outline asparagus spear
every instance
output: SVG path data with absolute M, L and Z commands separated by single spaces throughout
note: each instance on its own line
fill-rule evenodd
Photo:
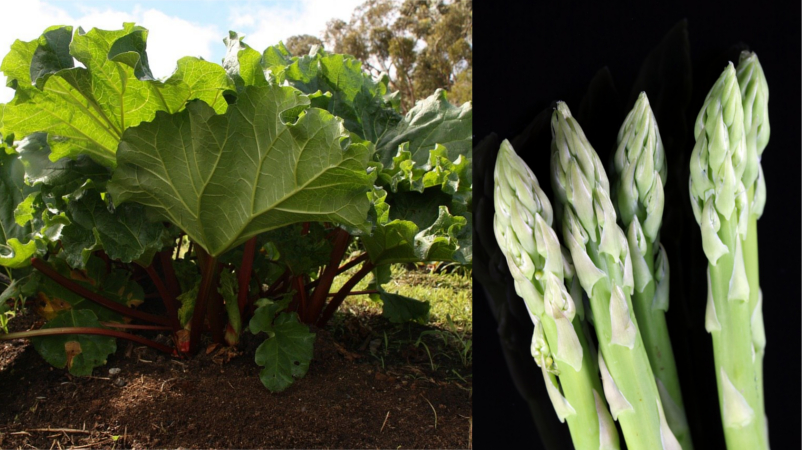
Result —
M 552 209 L 548 199 L 540 188 L 536 177 L 506 140 L 501 144 L 494 172 L 494 204 L 495 208 L 494 229 L 497 240 L 514 278 L 517 294 L 523 298 L 535 327 L 531 348 L 532 354 L 540 368 L 555 410 L 561 421 L 567 420 L 575 447 L 579 450 L 619 449 L 619 438 L 606 404 L 601 394 L 602 390 L 594 358 L 589 357 L 592 352 L 581 325 L 582 303 L 569 294 L 564 283 L 564 273 L 572 273 L 571 266 L 565 263 L 556 233 L 551 229 Z
M 676 366 L 664 314 L 668 311 L 669 267 L 665 249 L 659 242 L 659 232 L 662 222 L 664 199 L 663 189 L 667 171 L 664 150 L 658 127 L 646 94 L 642 92 L 620 129 L 617 140 L 618 146 L 614 159 L 615 186 L 612 192 L 617 209 L 619 223 L 626 231 L 632 265 L 635 289 L 632 295 L 632 303 L 648 358 L 655 377 L 669 426 L 684 450 L 689 450 L 693 447 L 684 408 Z
M 605 394 L 610 405 L 613 418 L 620 421 L 628 449 L 677 449 L 681 448 L 667 424 L 655 381 L 638 328 L 637 320 L 630 314 L 632 307 L 630 296 L 634 287 L 633 270 L 626 237 L 616 223 L 616 214 L 609 196 L 609 183 L 600 160 L 565 104 L 560 101 L 552 117 L 552 184 L 563 210 L 562 230 L 564 239 L 573 259 L 578 278 L 589 298 L 600 349 L 599 359 Z
M 744 111 L 735 67 L 730 63 L 710 91 L 697 118 L 694 131 L 696 142 L 690 161 L 690 194 L 695 217 L 701 228 L 704 251 L 708 259 L 708 299 L 706 319 L 706 329 L 712 334 L 720 407 L 728 450 L 745 449 L 756 450 L 767 449 L 767 441 L 764 437 L 764 420 L 753 357 L 755 353 L 751 321 L 754 308 L 750 308 L 750 289 L 744 263 L 744 240 L 747 236 L 750 207 L 744 182 L 744 174 L 756 173 L 749 163 L 749 155 L 744 132 Z
M 747 191 L 747 202 L 750 208 L 746 236 L 743 242 L 743 251 L 745 270 L 749 287 L 749 308 L 751 312 L 752 342 L 754 349 L 754 364 L 756 380 L 758 387 L 758 400 L 755 406 L 755 414 L 764 419 L 764 438 L 768 448 L 768 435 L 766 424 L 763 395 L 763 358 L 766 342 L 762 313 L 762 295 L 759 284 L 757 231 L 757 221 L 763 213 L 766 197 L 765 183 L 760 162 L 760 158 L 768 142 L 770 135 L 768 108 L 769 91 L 764 72 L 756 54 L 746 51 L 741 53 L 739 63 L 736 71 L 744 110 L 744 128 L 747 151 L 747 166 L 744 171 L 743 183 Z

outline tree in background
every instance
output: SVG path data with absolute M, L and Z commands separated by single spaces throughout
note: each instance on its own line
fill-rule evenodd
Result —
M 302 35 L 297 35 L 289 37 L 285 43 L 285 46 L 290 53 L 294 56 L 301 56 L 309 54 L 310 51 L 313 46 L 318 45 L 322 46 L 323 42 L 318 38 L 311 35 L 306 34 Z
M 472 99 L 472 0 L 405 0 L 401 2 L 394 0 L 369 0 L 356 8 L 349 23 L 339 19 L 330 20 L 323 34 L 323 41 L 331 51 L 353 55 L 375 76 L 384 73 L 388 74 L 391 88 L 401 92 L 401 107 L 405 111 L 414 105 L 417 100 L 429 96 L 438 88 L 447 89 L 450 103 L 459 105 Z M 301 42 L 304 36 L 294 36 L 288 40 L 287 46 L 295 55 L 300 54 L 290 47 L 290 42 Z

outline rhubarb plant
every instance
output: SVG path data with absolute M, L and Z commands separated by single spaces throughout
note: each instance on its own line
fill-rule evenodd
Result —
M 370 296 L 384 305 L 384 315 L 393 322 L 425 320 L 428 304 L 385 291 L 392 263 L 443 261 L 471 264 L 471 105 L 453 106 L 442 89 L 403 114 L 386 78 L 373 79 L 356 59 L 315 48 L 306 56 L 292 57 L 282 43 L 258 53 L 232 31 L 224 41 L 229 49 L 221 65 L 186 56 L 178 61 L 174 73 L 166 79 L 154 79 L 147 60 L 147 29 L 128 23 L 113 31 L 53 26 L 32 42 L 16 41 L 0 66 L 16 96 L 2 108 L 0 167 L 0 262 L 8 279 L 0 307 L 11 299 L 34 298 L 34 308 L 47 322 L 38 330 L 0 334 L 0 340 L 29 337 L 47 362 L 86 376 L 116 350 L 116 338 L 128 339 L 180 357 L 191 357 L 205 341 L 237 346 L 244 331 L 266 337 L 255 356 L 264 386 L 280 392 L 306 373 L 311 360 L 315 328 L 324 327 L 358 282 L 372 273 Z M 159 331 L 173 336 L 170 347 L 142 335 Z M 347 272 L 351 275 L 339 290 L 332 292 L 334 277 Z

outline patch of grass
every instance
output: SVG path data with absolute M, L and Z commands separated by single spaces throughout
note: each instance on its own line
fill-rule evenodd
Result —
M 461 271 L 450 273 L 433 273 L 417 268 L 411 269 L 404 265 L 393 265 L 391 268 L 393 277 L 391 281 L 383 286 L 386 291 L 430 303 L 430 325 L 461 333 L 472 333 L 472 280 L 469 272 Z M 367 294 L 347 297 L 344 304 L 358 310 L 364 310 L 381 315 L 382 306 L 380 302 L 374 302 Z M 336 277 L 332 287 L 332 292 L 336 292 L 359 268 L 354 268 Z M 354 291 L 366 290 L 371 277 L 367 276 L 355 287 Z
M 332 322 L 334 333 L 348 340 L 360 342 L 357 346 L 365 350 L 370 342 L 371 353 L 375 358 L 380 359 L 383 367 L 387 356 L 402 356 L 413 368 L 419 365 L 434 372 L 444 372 L 447 379 L 462 383 L 471 378 L 472 354 L 472 284 L 470 271 L 462 269 L 449 273 L 432 273 L 427 266 L 395 265 L 391 267 L 393 276 L 391 281 L 383 286 L 386 291 L 430 303 L 429 322 L 424 325 L 415 323 L 393 324 L 379 317 L 382 312 L 382 302 L 373 300 L 367 295 L 349 296 Z M 354 272 L 359 269 L 354 268 L 335 279 L 331 291 L 337 291 Z M 369 276 L 352 289 L 358 291 L 368 290 Z

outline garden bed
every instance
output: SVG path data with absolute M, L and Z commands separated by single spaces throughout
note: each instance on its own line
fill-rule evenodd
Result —
M 282 393 L 270 393 L 261 385 L 252 356 L 261 339 L 246 334 L 236 354 L 223 347 L 205 349 L 191 361 L 166 357 L 148 348 L 122 341 L 106 366 L 96 369 L 92 377 L 77 378 L 46 364 L 29 343 L 19 340 L 0 344 L 0 385 L 17 388 L 0 390 L 0 448 L 151 448 L 155 447 L 228 448 L 470 448 L 472 424 L 470 366 L 466 366 L 444 338 L 449 331 L 412 324 L 394 325 L 367 309 L 352 307 L 336 318 L 332 331 L 318 330 L 314 358 L 307 375 Z M 35 326 L 36 316 L 30 312 L 11 321 L 11 329 L 21 331 Z M 119 373 L 110 375 L 110 369 L 119 369 Z

